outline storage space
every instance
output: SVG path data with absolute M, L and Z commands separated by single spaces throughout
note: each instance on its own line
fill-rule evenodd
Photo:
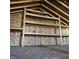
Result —
M 59 24 L 60 26 L 58 19 L 58 18 L 47 16 L 48 15 L 50 14 L 46 14 L 42 12 L 42 13 L 36 11 L 30 10 L 32 12 L 27 12 L 27 9 L 23 11 L 23 12 L 15 12 L 10 14 L 10 25 L 11 29 L 10 27 L 11 32 L 9 33 L 11 33 L 10 36 L 10 45 L 13 46 L 21 46 L 36 45 L 47 45 L 45 46 L 52 45 L 61 45 L 60 32 Z M 61 26 L 62 41 L 63 46 L 64 45 L 68 45 L 69 43 L 69 39 L 67 35 L 70 33 L 68 33 L 69 29 L 67 27 Z M 24 11 L 26 12 L 24 13 L 23 13 Z

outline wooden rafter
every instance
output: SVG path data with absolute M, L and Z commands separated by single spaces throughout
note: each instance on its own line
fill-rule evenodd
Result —
M 43 4 L 41 4 L 43 7 L 47 9 L 53 13 L 57 15 L 63 19 L 67 22 L 69 23 L 69 21 L 67 19 L 60 15 L 56 12 L 55 12 L 48 7 Z
M 56 17 L 54 16 L 43 9 L 41 7 L 41 10 L 45 11 L 47 13 L 52 17 Z M 66 25 L 68 24 L 62 21 L 60 22 Z
M 70 8 L 62 2 L 58 0 L 56 0 L 57 2 L 61 4 L 68 9 Z
M 25 1 L 13 1 L 9 3 L 12 4 L 19 4 L 23 3 L 34 2 L 40 2 L 42 0 L 27 0 Z
M 59 8 L 53 4 L 46 0 L 43 0 L 46 2 L 50 5 L 58 10 L 67 16 L 69 16 L 69 15 Z
M 36 6 L 37 6 L 41 5 L 37 3 L 38 4 L 29 5 L 23 6 L 11 7 L 10 10 L 13 9 L 17 9 L 24 8 Z
M 54 17 L 56 18 L 54 18 L 47 16 L 35 15 L 37 14 L 26 13 L 26 15 L 36 17 L 48 19 L 54 20 L 58 20 L 58 18 Z

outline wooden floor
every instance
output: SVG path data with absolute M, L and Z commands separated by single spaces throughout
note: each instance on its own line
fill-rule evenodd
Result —
M 49 47 L 45 46 L 34 46 L 20 47 L 12 47 L 11 45 L 11 58 L 9 59 L 69 59 L 69 55 L 68 51 L 69 47 L 67 46 L 47 46 Z

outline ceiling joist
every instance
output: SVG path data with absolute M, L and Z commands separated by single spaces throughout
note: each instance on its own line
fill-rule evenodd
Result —
M 63 19 L 67 22 L 69 22 L 67 19 L 55 12 L 43 4 L 42 5 L 43 7 L 47 9 L 53 13 L 57 15 Z
M 50 5 L 58 10 L 67 16 L 69 16 L 69 15 L 59 8 L 53 4 L 46 0 L 43 0 L 46 2 Z

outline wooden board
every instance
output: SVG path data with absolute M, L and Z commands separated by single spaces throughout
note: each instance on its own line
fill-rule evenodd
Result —
M 51 45 L 56 45 L 56 41 L 55 37 L 51 37 L 51 42 L 50 40 Z
M 36 33 L 36 26 L 34 25 L 29 25 L 30 27 L 30 33 Z
M 12 13 L 10 16 L 10 27 L 17 28 L 21 28 L 22 26 L 22 13 L 18 12 L 19 13 Z
M 61 45 L 61 41 L 60 37 L 55 38 L 57 39 L 57 45 Z
M 36 33 L 41 33 L 41 26 L 36 26 Z
M 41 45 L 48 45 L 48 43 L 49 43 L 47 38 L 45 37 L 47 36 L 41 36 Z
M 41 44 L 41 36 L 36 36 L 36 43 L 34 44 L 39 45 Z
M 10 32 L 10 45 L 13 46 L 19 46 L 20 45 L 21 33 L 22 32 L 14 31 L 12 32 Z

